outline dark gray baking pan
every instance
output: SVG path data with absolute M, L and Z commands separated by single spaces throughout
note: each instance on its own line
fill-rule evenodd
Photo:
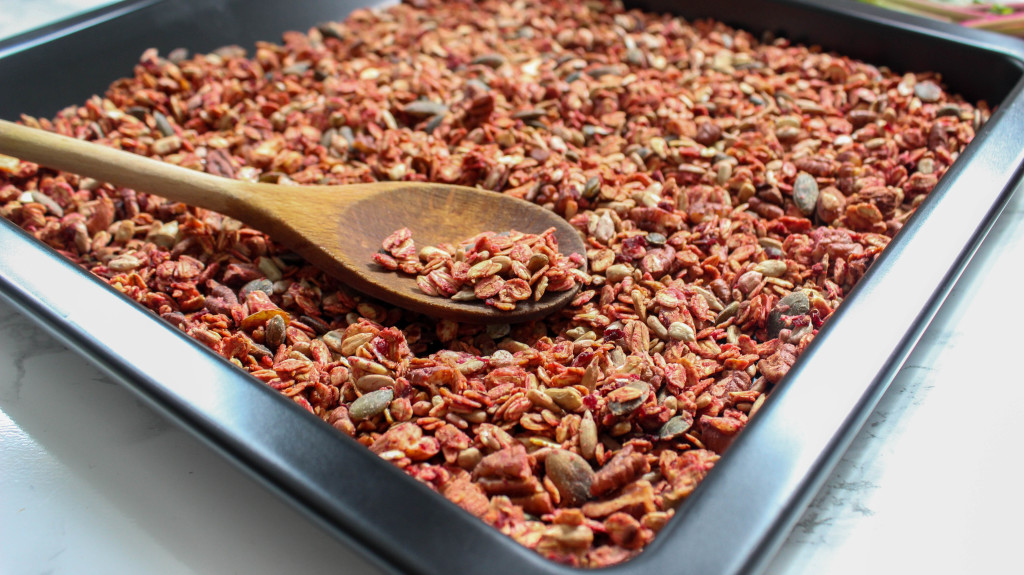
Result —
M 646 0 L 635 6 L 693 17 L 713 17 L 760 34 L 766 31 L 903 71 L 938 71 L 951 88 L 971 100 L 985 99 L 998 110 L 831 320 L 726 454 L 649 548 L 633 560 L 601 572 L 725 575 L 758 572 L 776 550 L 871 411 L 1020 180 L 1024 146 L 1024 103 L 1021 98 L 1024 44 L 1014 40 L 893 13 L 855 2 L 732 0 L 704 1 Z M 8 223 L 0 219 L 0 295 L 166 414 L 200 437 L 389 572 L 438 575 L 478 573 L 483 564 L 490 574 L 573 573 L 579 570 L 549 562 L 486 525 L 170 327 Z M 144 49 L 207 51 L 228 44 L 250 46 L 257 40 L 277 41 L 284 30 L 304 30 L 323 21 L 340 19 L 360 4 L 352 0 L 131 0 L 0 43 L 0 117 L 16 119 L 21 112 L 45 117 L 104 90 L 111 81 L 128 74 Z

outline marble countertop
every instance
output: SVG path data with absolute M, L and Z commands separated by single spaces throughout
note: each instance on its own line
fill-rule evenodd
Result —
M 187 574 L 376 573 L 380 571 L 188 433 L 168 421 L 8 305 L 0 301 L 0 573 L 13 575 L 119 573 Z M 770 575 L 1003 572 L 1019 563 L 1020 517 L 1024 516 L 1024 467 L 1016 461 L 1020 390 L 1024 380 L 1010 359 L 1020 352 L 1024 308 L 1016 305 L 1024 260 L 1024 194 L 1019 189 L 868 421 L 766 570 Z M 0 38 L 105 2 L 101 0 L 2 0 Z

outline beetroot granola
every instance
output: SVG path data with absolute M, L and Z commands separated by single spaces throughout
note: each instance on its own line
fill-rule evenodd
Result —
M 989 111 L 948 94 L 936 74 L 901 74 L 782 39 L 760 39 L 718 23 L 627 11 L 615 2 L 484 1 L 472 4 L 424 0 L 376 11 L 357 10 L 346 21 L 284 34 L 283 44 L 259 43 L 251 55 L 236 46 L 200 55 L 144 53 L 130 78 L 116 81 L 106 93 L 48 119 L 22 118 L 24 123 L 230 178 L 300 184 L 406 180 L 477 186 L 536 202 L 567 218 L 586 238 L 590 280 L 570 306 L 541 322 L 479 326 L 417 316 L 356 294 L 252 228 L 213 212 L 0 156 L 0 214 L 268 385 L 513 539 L 555 561 L 590 567 L 614 564 L 641 552 L 697 486 L 861 276 L 988 118 Z
M 537 235 L 512 230 L 505 232 L 485 232 L 451 245 L 428 246 L 417 250 L 409 228 L 400 228 L 383 241 L 381 252 L 374 254 L 374 261 L 386 269 L 415 275 L 418 288 L 424 293 L 459 301 L 479 301 L 502 312 L 515 310 L 517 302 L 529 300 L 539 301 L 545 293 L 567 291 L 590 281 L 590 276 L 578 268 L 582 260 L 576 253 L 569 256 L 560 253 L 553 227 Z

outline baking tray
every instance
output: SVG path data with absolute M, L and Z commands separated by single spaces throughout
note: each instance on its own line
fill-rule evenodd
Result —
M 644 0 L 629 5 L 693 18 L 707 15 L 758 33 L 768 32 L 903 71 L 938 71 L 953 90 L 972 100 L 984 99 L 997 109 L 969 147 L 874 265 L 708 476 L 649 547 L 637 557 L 601 573 L 682 573 L 723 575 L 758 572 L 772 556 L 871 411 L 1021 179 L 1024 160 L 1023 42 L 892 12 L 855 2 L 733 0 L 679 2 Z M 548 561 L 491 528 L 168 325 L 7 222 L 0 219 L 0 295 L 172 419 L 201 438 L 389 573 L 425 574 L 508 573 L 570 574 L 581 571 Z M 277 40 L 285 29 L 305 30 L 320 22 L 341 18 L 362 3 L 350 0 L 129 0 L 0 43 L 0 117 L 16 119 L 21 112 L 45 117 L 104 90 L 111 81 L 128 74 L 143 49 L 206 51 L 228 44 L 251 46 L 256 40 Z

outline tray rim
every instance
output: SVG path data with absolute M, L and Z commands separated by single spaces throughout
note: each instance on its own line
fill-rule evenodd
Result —
M 240 371 L 4 220 L 0 225 L 0 236 L 11 249 L 0 250 L 0 296 L 161 411 L 188 429 L 390 573 L 439 573 L 464 565 L 455 557 L 431 557 L 431 564 L 416 564 L 423 555 L 399 554 L 389 540 L 404 527 L 394 521 L 403 517 L 365 520 L 351 494 L 339 501 L 304 493 L 292 459 L 300 455 L 306 466 L 298 475 L 308 475 L 311 454 L 284 454 L 279 451 L 287 437 L 260 438 L 257 430 L 225 413 L 226 396 L 197 406 L 194 385 L 168 384 L 162 357 L 94 337 L 104 331 L 99 313 L 108 302 L 123 310 L 125 327 L 143 326 L 187 356 L 203 358 L 203 377 L 213 381 L 225 378 L 239 382 L 237 392 L 293 429 L 313 434 L 318 445 L 338 449 L 333 464 L 361 466 L 359 472 L 374 472 L 385 487 L 401 486 L 402 494 L 388 493 L 389 505 L 425 504 L 432 519 L 451 522 L 467 539 L 455 548 L 492 544 L 485 556 L 497 574 L 509 569 L 502 559 L 517 561 L 508 572 L 573 573 L 580 570 L 549 562 L 483 524 L 363 448 L 297 408 L 281 409 L 292 402 Z M 751 479 L 741 456 L 780 440 L 795 441 L 793 428 L 780 431 L 767 422 L 782 420 L 803 382 L 818 375 L 811 358 L 828 354 L 820 349 L 844 325 L 859 325 L 854 317 L 885 295 L 877 293 L 902 262 L 918 253 L 913 237 L 929 237 L 931 218 L 949 219 L 947 204 L 939 202 L 969 183 L 986 183 L 995 173 L 998 186 L 963 241 L 942 270 L 941 280 L 923 295 L 924 300 L 887 356 L 880 359 L 876 376 L 854 397 L 844 397 L 846 416 L 827 422 L 833 430 L 823 445 L 812 448 L 813 458 L 800 458 L 800 467 L 785 493 L 769 502 L 771 509 L 731 558 L 713 557 L 714 553 L 694 556 L 689 566 L 695 573 L 740 573 L 757 571 L 773 553 L 860 428 L 1021 180 L 1024 151 L 994 154 L 992 138 L 1003 137 L 1020 145 L 1021 136 L 1013 133 L 1013 125 L 1022 125 L 1024 80 L 1019 80 L 976 141 L 964 155 L 973 161 L 958 161 L 894 244 L 876 261 L 858 289 L 853 291 L 798 364 L 708 478 L 679 511 L 678 516 L 643 554 L 623 564 L 600 570 L 615 573 L 638 573 L 642 570 L 678 566 L 679 549 L 665 550 L 670 543 L 692 551 L 704 548 L 697 522 L 722 512 L 722 494 Z M 1003 57 L 1024 69 L 1023 44 L 982 32 L 967 31 L 853 2 L 825 2 L 813 0 L 782 0 L 777 4 L 849 13 L 940 38 L 950 38 Z M 120 17 L 123 10 L 140 10 L 170 0 L 126 0 L 74 18 L 68 27 L 57 24 L 14 37 L 20 45 L 55 38 Z M 69 281 L 80 296 L 102 304 L 86 311 L 60 294 Z M 0 43 L 0 59 L 14 53 L 8 41 Z M 730 531 L 738 522 L 729 519 L 715 526 Z M 705 536 L 718 537 L 723 533 L 711 528 Z

